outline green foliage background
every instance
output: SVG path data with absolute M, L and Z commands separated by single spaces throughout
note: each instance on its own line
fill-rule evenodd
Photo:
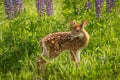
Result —
M 38 15 L 36 9 L 36 4 L 35 0 L 23 0 L 23 5 L 25 9 L 20 15 L 12 20 L 8 20 L 4 17 L 6 17 L 4 9 L 4 5 L 3 1 L 4 0 L 0 1 L 0 80 L 33 80 L 37 79 L 44 80 L 42 79 L 49 80 L 108 80 L 120 80 L 120 26 L 120 1 L 118 0 L 117 0 L 116 7 L 112 8 L 112 12 L 105 13 L 105 3 L 103 8 L 102 9 L 102 17 L 98 19 L 96 18 L 95 13 L 94 0 L 90 0 L 92 1 L 92 9 L 85 11 L 84 8 L 85 1 L 77 0 L 54 0 L 54 15 L 50 16 L 48 16 L 38 17 Z M 47 34 L 55 32 L 70 31 L 71 27 L 69 23 L 69 20 L 73 20 L 80 23 L 80 22 L 85 19 L 89 19 L 89 23 L 86 28 L 86 29 L 90 35 L 90 42 L 87 48 L 84 49 L 80 55 L 81 57 L 81 63 L 79 67 L 70 62 L 68 55 L 69 56 L 68 50 L 63 52 L 58 57 L 51 61 L 51 63 L 46 65 L 45 76 L 46 77 L 42 77 L 40 72 L 39 74 L 38 71 L 36 67 L 36 61 L 41 52 L 41 49 L 39 48 L 38 41 Z M 77 9 L 80 9 L 80 12 L 78 13 Z

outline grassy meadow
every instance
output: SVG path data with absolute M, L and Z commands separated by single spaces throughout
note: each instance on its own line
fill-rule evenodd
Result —
M 39 17 L 37 13 L 36 6 L 36 0 L 23 0 L 24 11 L 22 11 L 20 15 L 11 20 L 6 19 L 6 15 L 5 13 L 3 0 L 1 0 L 0 3 L 0 80 L 120 80 L 120 0 L 116 0 L 116 7 L 112 8 L 112 12 L 106 12 L 105 9 L 106 4 L 104 2 L 104 5 L 101 12 L 102 12 L 102 16 L 100 18 L 96 18 L 96 16 L 94 4 L 94 0 L 90 0 L 92 1 L 92 8 L 89 10 L 84 10 L 84 8 L 85 0 L 81 1 L 82 0 L 76 0 L 76 3 L 74 0 L 54 0 L 54 14 L 51 16 L 44 15 L 43 17 Z M 42 51 L 41 50 L 38 43 L 41 38 L 50 33 L 68 31 L 70 31 L 72 27 L 69 23 L 69 20 L 73 20 L 80 23 L 85 19 L 88 19 L 89 21 L 88 25 L 85 28 L 88 32 L 90 36 L 90 41 L 88 46 L 82 51 L 80 55 L 81 57 L 81 61 L 80 66 L 77 66 L 69 60 L 69 52 L 67 51 L 62 52 L 59 56 L 54 59 L 48 64 L 47 63 L 45 71 L 45 75 L 43 78 L 41 73 L 38 73 L 38 71 L 36 65 L 36 61 Z M 80 14 L 76 13 L 73 7 L 73 5 L 77 6 L 75 7 L 80 7 Z M 72 4 L 72 1 L 73 1 L 74 4 Z

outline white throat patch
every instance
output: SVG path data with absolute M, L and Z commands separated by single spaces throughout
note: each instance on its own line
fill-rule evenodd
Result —
M 83 35 L 85 34 L 81 33 L 80 34 L 72 36 L 72 39 L 77 37 L 82 38 L 85 36 Z
M 79 35 L 80 38 L 84 37 L 84 35 L 85 34 L 81 33 Z

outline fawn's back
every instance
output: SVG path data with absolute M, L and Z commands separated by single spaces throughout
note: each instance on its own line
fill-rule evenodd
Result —
M 62 32 L 54 33 L 50 34 L 45 37 L 41 39 L 41 44 L 42 46 L 42 42 L 43 40 L 45 44 L 49 49 L 50 50 L 58 51 L 69 50 L 77 50 L 81 48 L 84 48 L 88 43 L 89 38 L 88 40 L 89 36 L 85 34 L 87 34 L 86 30 L 85 32 L 83 31 L 79 36 L 75 37 L 73 36 L 71 32 Z

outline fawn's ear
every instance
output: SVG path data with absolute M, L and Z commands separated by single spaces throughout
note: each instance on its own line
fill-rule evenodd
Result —
M 72 26 L 75 26 L 77 24 L 73 21 L 71 20 L 69 21 Z
M 81 25 L 82 29 L 83 28 L 87 25 L 88 21 L 89 20 L 84 20 Z

